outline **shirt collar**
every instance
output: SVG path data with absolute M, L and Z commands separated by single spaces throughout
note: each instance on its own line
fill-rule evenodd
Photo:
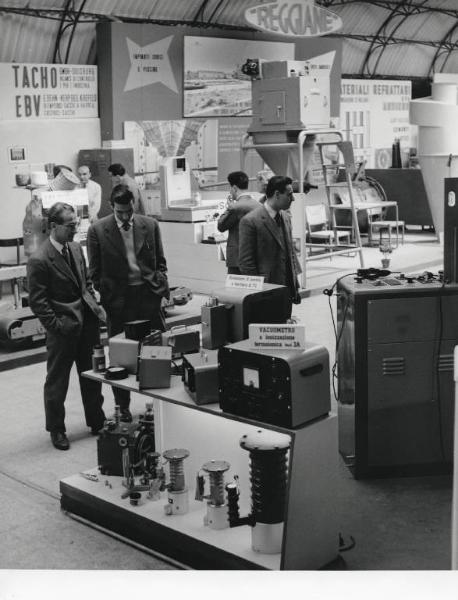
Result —
M 51 243 L 60 254 L 62 254 L 63 244 L 62 244 L 58 242 L 52 237 L 50 235 L 49 239 Z
M 267 211 L 272 219 L 275 219 L 276 216 L 278 211 L 276 211 L 272 208 L 268 202 L 267 200 L 264 204 L 265 207 Z
M 123 225 L 124 222 L 120 220 L 114 214 L 115 218 L 115 219 L 119 229 L 122 229 Z M 132 215 L 128 222 L 132 228 L 133 225 L 133 215 Z

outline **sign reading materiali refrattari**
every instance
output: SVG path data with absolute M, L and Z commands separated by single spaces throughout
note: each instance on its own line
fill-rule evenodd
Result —
M 249 324 L 249 338 L 250 346 L 257 349 L 299 350 L 305 349 L 305 326 L 296 324 Z
M 0 120 L 53 119 L 98 118 L 97 73 L 97 67 L 92 65 L 45 64 L 23 63 L 0 63 Z
M 245 20 L 252 26 L 263 31 L 284 36 L 297 37 L 314 37 L 326 35 L 339 30 L 343 24 L 341 18 L 336 14 L 322 7 L 315 4 L 314 0 L 279 0 L 275 2 L 264 2 L 246 9 L 245 14 Z
M 252 276 L 242 275 L 228 274 L 226 277 L 225 287 L 243 289 L 255 291 L 262 291 L 263 288 L 264 278 L 263 276 Z

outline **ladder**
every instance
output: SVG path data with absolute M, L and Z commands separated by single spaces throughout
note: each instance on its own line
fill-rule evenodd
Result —
M 322 255 L 310 257 L 306 255 L 306 243 L 305 236 L 306 232 L 305 217 L 305 196 L 304 192 L 305 188 L 304 175 L 305 171 L 304 156 L 304 147 L 312 135 L 315 140 L 315 145 L 319 148 L 321 167 L 323 172 L 326 189 L 326 195 L 333 226 L 336 232 L 335 208 L 333 204 L 333 196 L 331 192 L 332 187 L 341 187 L 342 185 L 330 184 L 325 165 L 323 151 L 324 146 L 336 146 L 345 150 L 344 163 L 347 162 L 348 146 L 346 146 L 341 132 L 335 128 L 323 129 L 308 129 L 298 130 L 296 141 L 271 141 L 267 143 L 255 143 L 251 134 L 247 133 L 243 135 L 241 142 L 240 155 L 241 171 L 245 170 L 246 155 L 250 151 L 255 150 L 262 156 L 262 150 L 275 150 L 279 152 L 290 152 L 296 156 L 298 166 L 297 171 L 300 175 L 298 183 L 298 189 L 303 198 L 303 202 L 293 204 L 291 210 L 296 212 L 293 216 L 293 236 L 295 236 L 295 228 L 300 242 L 300 247 L 303 251 L 298 254 L 302 270 L 301 284 L 305 289 L 306 281 L 306 261 L 323 258 Z M 357 212 L 355 208 L 350 165 L 348 160 L 348 168 L 345 168 L 346 180 L 343 184 L 349 191 L 352 219 L 352 226 L 355 232 L 356 243 L 343 249 L 331 249 L 333 254 L 347 254 L 351 251 L 359 252 L 361 267 L 364 268 L 364 260 L 362 251 L 357 218 Z M 332 165 L 340 168 L 346 165 Z M 295 210 L 295 204 L 299 204 Z
M 360 266 L 364 269 L 364 259 L 358 220 L 358 207 L 355 201 L 354 189 L 352 181 L 356 173 L 352 144 L 350 141 L 334 141 L 325 141 L 318 139 L 315 143 L 318 149 L 331 222 L 334 234 L 328 254 L 335 255 L 349 254 L 349 250 L 359 254 Z M 351 227 L 355 239 L 354 243 L 345 245 L 338 243 L 336 211 L 343 211 L 350 212 L 351 218 Z M 324 147 L 335 146 L 339 151 L 339 156 L 343 156 L 343 163 L 331 164 L 327 163 L 324 154 Z M 334 194 L 339 188 L 348 192 L 349 204 L 335 204 Z M 306 256 L 306 261 L 321 259 L 323 255 Z M 343 168 L 345 176 L 345 181 L 337 181 L 339 173 Z M 320 244 L 305 244 L 310 247 L 316 247 Z M 335 181 L 329 181 L 332 176 Z

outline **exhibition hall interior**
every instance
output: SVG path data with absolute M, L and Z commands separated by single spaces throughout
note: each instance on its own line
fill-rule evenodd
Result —
M 454 571 L 458 565 L 458 543 L 454 408 L 458 366 L 458 11 L 456 0 L 277 0 L 113 0 L 5 0 L 0 8 L 0 184 L 3 207 L 0 223 L 0 374 L 4 431 L 0 439 L 0 500 L 2 504 L 0 570 L 137 571 L 290 571 L 311 572 Z

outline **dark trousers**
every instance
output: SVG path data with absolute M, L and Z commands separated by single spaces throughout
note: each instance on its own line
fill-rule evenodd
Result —
M 142 320 L 150 320 L 152 329 L 157 329 L 161 331 L 165 331 L 165 321 L 163 312 L 161 308 L 161 297 L 151 291 L 147 285 L 141 285 L 137 286 L 129 286 L 122 311 L 113 312 L 107 311 L 108 323 L 107 321 L 109 338 L 124 331 L 124 323 L 129 321 L 141 319 Z M 130 394 L 128 391 L 113 387 L 113 391 L 115 404 L 120 406 L 121 409 L 129 407 L 130 401 Z
M 228 267 L 227 271 L 229 275 L 230 274 L 234 274 L 239 275 L 241 274 L 239 267 L 231 266 L 233 267 Z
M 100 429 L 106 419 L 102 409 L 103 401 L 101 390 L 101 383 L 82 377 L 81 372 L 92 369 L 92 347 L 100 342 L 99 321 L 87 307 L 82 330 L 79 336 L 66 336 L 50 332 L 47 332 L 46 344 L 47 348 L 47 374 L 44 386 L 44 400 L 46 424 L 46 430 L 52 432 L 65 432 L 65 409 L 64 405 L 69 383 L 70 372 L 74 362 L 79 376 L 79 382 L 87 427 Z

